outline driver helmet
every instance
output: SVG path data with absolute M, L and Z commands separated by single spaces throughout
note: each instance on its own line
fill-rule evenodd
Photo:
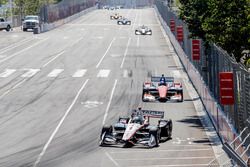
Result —
M 133 119 L 132 123 L 133 121 L 133 123 L 142 124 L 142 121 L 139 116 L 135 116 Z

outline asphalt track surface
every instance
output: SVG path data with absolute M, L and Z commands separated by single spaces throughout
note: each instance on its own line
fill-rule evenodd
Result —
M 175 63 L 176 56 L 163 35 L 158 21 L 153 9 L 119 10 L 120 14 L 132 20 L 132 26 L 120 26 L 110 19 L 110 14 L 115 12 L 103 10 L 96 10 L 56 29 L 46 33 L 35 35 L 30 32 L 24 32 L 17 30 L 10 32 L 0 32 L 0 151 L 0 167 L 27 167 L 31 166 L 44 167 L 109 167 L 142 166 L 146 167 L 163 166 L 204 166 L 215 157 L 212 148 L 213 142 L 209 141 L 194 108 L 194 99 L 189 96 L 188 91 L 184 83 L 184 103 L 141 103 L 142 82 L 149 79 L 149 75 L 159 75 L 163 73 L 167 76 L 174 76 L 178 81 L 183 82 L 183 68 Z M 165 111 L 165 117 L 173 119 L 173 135 L 172 139 L 162 143 L 157 148 L 149 149 L 142 147 L 137 147 L 126 149 L 119 146 L 109 147 L 99 147 L 98 142 L 102 125 L 114 123 L 120 115 L 127 115 L 129 110 L 139 106 L 146 109 Z M 135 36 L 134 29 L 143 24 L 148 25 L 153 31 L 153 36 Z

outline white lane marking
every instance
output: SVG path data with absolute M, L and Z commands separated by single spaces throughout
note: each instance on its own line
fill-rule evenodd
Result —
M 58 131 L 64 121 L 73 107 L 81 93 L 85 87 L 89 80 L 88 78 L 83 84 L 80 89 L 77 93 L 77 94 L 69 107 L 62 118 L 57 126 L 53 132 L 49 139 L 46 143 L 42 150 L 42 151 L 39 155 L 33 166 L 34 167 L 36 167 L 38 165 L 50 144 Z
M 120 57 L 122 55 L 118 54 L 111 54 L 110 57 Z
M 124 56 L 122 62 L 120 66 L 120 68 L 123 68 L 124 62 L 127 55 L 128 49 L 131 41 L 131 37 L 129 37 L 126 47 L 124 54 Z
M 162 158 L 153 158 L 147 157 L 149 158 L 128 158 L 116 159 L 114 160 L 121 161 L 144 161 L 151 160 L 149 161 L 154 160 L 182 160 L 197 159 L 211 159 L 215 157 L 213 156 L 204 156 L 202 157 L 168 157 L 164 158 L 166 157 Z
M 80 103 L 84 105 L 84 107 L 89 108 L 93 108 L 98 107 L 98 106 L 103 104 L 103 102 L 95 101 L 85 101 L 87 102 L 82 102 Z
M 16 69 L 5 69 L 5 71 L 4 72 L 0 74 L 0 78 L 4 78 L 9 76 L 15 72 L 16 72 Z
M 98 72 L 97 77 L 100 77 L 105 78 L 109 76 L 110 70 L 103 69 Z
M 113 162 L 116 167 L 120 167 L 120 165 L 112 158 L 110 154 L 107 154 L 109 153 L 105 151 L 106 156 Z
M 134 149 L 130 151 L 114 151 L 109 153 L 118 154 L 116 153 L 122 154 L 133 153 L 131 152 L 136 153 L 148 153 L 163 152 L 188 152 L 203 151 L 210 151 L 208 150 L 212 151 L 211 149 L 207 148 L 202 148 L 200 149 L 196 148 L 198 149 L 181 149 L 169 150 L 171 149 L 163 150 L 136 150 Z
M 198 166 L 203 166 L 207 167 L 209 165 L 207 164 L 175 164 L 173 165 L 150 165 L 136 166 L 129 166 L 132 167 L 188 167 L 191 166 L 189 167 Z
M 57 77 L 60 73 L 64 71 L 64 69 L 55 69 L 46 76 L 51 77 Z
M 124 70 L 123 73 L 123 77 L 126 78 L 128 77 L 128 70 Z
M 12 87 L 12 90 L 16 88 L 22 84 L 27 80 L 25 79 L 23 80 L 15 85 L 15 86 Z
M 26 78 L 27 77 L 28 78 L 33 76 L 41 70 L 39 69 L 23 69 L 28 71 L 27 72 L 20 76 Z
M 17 43 L 15 43 L 7 47 L 0 49 L 0 54 L 7 52 L 7 51 L 19 46 L 26 42 L 30 41 L 33 39 L 31 38 L 27 38 L 29 39 L 25 39 Z
M 92 37 L 92 39 L 103 39 L 105 37 L 101 36 L 95 36 L 97 37 Z
M 82 77 L 86 74 L 87 70 L 85 69 L 80 69 L 78 70 L 74 73 L 72 77 L 79 78 L 77 77 Z
M 12 91 L 10 90 L 13 90 L 22 84 L 27 80 L 25 79 L 15 85 L 11 88 L 5 92 L 0 96 L 0 100 L 1 99 L 6 95 Z
M 1 60 L 0 59 L 0 63 L 2 63 L 6 61 L 7 60 L 11 59 L 11 58 L 16 56 L 22 53 L 35 46 L 43 42 L 48 39 L 50 38 L 46 38 L 38 42 L 33 44 L 33 45 L 28 46 L 30 47 L 26 47 L 26 48 L 11 55 Z
M 98 68 L 103 60 L 105 56 L 106 56 L 112 45 L 116 38 L 114 37 L 108 47 L 106 51 L 96 66 L 96 68 Z
M 60 56 L 66 52 L 64 51 L 63 51 L 59 53 L 54 57 L 42 66 L 42 68 L 46 67 L 48 65 Z
M 112 89 L 109 101 L 105 111 L 105 114 L 104 115 L 102 124 L 104 125 L 107 117 L 108 113 L 111 103 L 115 90 L 117 83 L 118 80 L 116 79 Z

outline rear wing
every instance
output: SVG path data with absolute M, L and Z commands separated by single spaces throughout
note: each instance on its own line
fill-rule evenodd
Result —
M 164 118 L 164 111 L 160 111 L 146 110 L 132 110 L 132 115 L 136 115 L 140 114 L 138 115 L 142 114 L 143 116 L 155 118 Z
M 155 76 L 151 76 L 151 82 L 160 82 L 160 78 L 162 77 Z M 173 83 L 174 81 L 174 77 L 164 77 L 166 82 L 170 82 Z

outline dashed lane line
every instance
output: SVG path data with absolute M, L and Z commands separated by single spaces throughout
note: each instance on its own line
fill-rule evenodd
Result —
M 46 76 L 48 77 L 53 77 L 51 78 L 56 77 L 58 76 L 58 75 L 64 71 L 64 69 L 55 69 Z
M 97 77 L 105 78 L 109 76 L 110 70 L 104 69 L 103 69 L 99 71 L 97 75 Z
M 88 69 L 80 69 L 78 70 L 74 73 L 72 77 L 77 78 L 82 77 L 86 74 L 87 70 Z
M 33 76 L 41 70 L 39 69 L 23 69 L 28 71 L 22 75 L 20 76 L 24 78 L 29 78 Z

